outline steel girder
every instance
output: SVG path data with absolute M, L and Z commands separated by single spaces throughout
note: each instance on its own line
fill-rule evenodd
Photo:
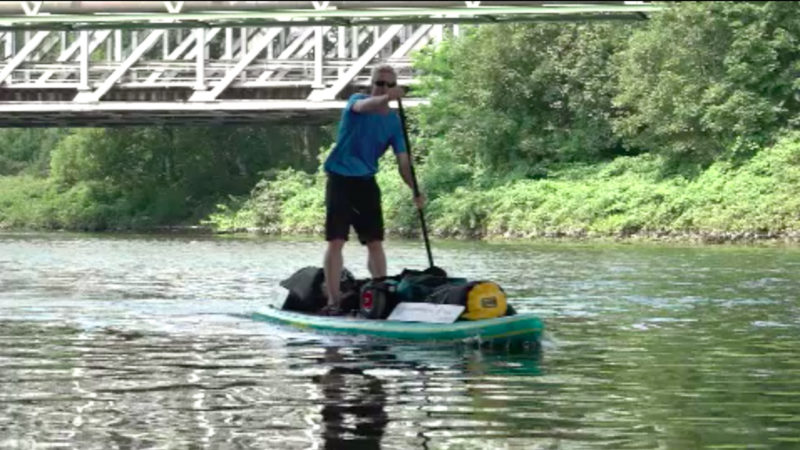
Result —
M 288 22 L 336 26 L 405 24 L 418 23 L 495 23 L 505 21 L 549 20 L 634 19 L 661 8 L 641 1 L 579 1 L 574 3 L 533 1 L 466 1 L 412 2 L 390 1 L 255 1 L 241 2 L 169 1 L 157 2 L 113 1 L 72 2 L 52 1 L 42 2 L 10 1 L 0 3 L 0 30 L 29 29 L 37 30 L 48 29 L 70 30 L 87 29 L 155 28 L 180 28 L 244 26 L 280 26 Z
M 256 27 L 176 29 L 45 31 L 33 33 L 18 31 L 0 33 L 0 126 L 19 126 L 21 121 L 9 117 L 19 113 L 41 125 L 61 123 L 69 111 L 87 111 L 80 104 L 95 105 L 94 111 L 99 114 L 105 104 L 115 103 L 113 117 L 125 124 L 124 102 L 130 102 L 132 111 L 142 111 L 134 102 L 173 103 L 177 111 L 190 103 L 222 103 L 279 100 L 303 101 L 281 105 L 318 110 L 321 103 L 337 109 L 341 100 L 354 90 L 367 87 L 371 67 L 378 63 L 389 63 L 396 67 L 401 85 L 408 86 L 414 83 L 409 57 L 412 51 L 442 38 L 445 25 L 391 25 L 390 26 L 320 27 Z M 235 113 L 230 118 L 248 120 L 253 117 Z M 42 116 L 29 115 L 40 105 Z M 207 110 L 192 110 L 192 115 L 207 114 Z M 59 107 L 65 113 L 50 118 Z
M 413 83 L 409 62 L 409 53 L 425 44 L 441 39 L 444 25 L 393 25 L 354 27 L 289 27 L 174 30 L 84 30 L 73 32 L 42 31 L 32 34 L 19 31 L 0 33 L 0 48 L 5 50 L 0 67 L 0 93 L 2 101 L 24 101 L 28 92 L 49 93 L 51 98 L 61 101 L 100 102 L 107 96 L 124 100 L 124 92 L 147 90 L 193 89 L 191 97 L 175 93 L 175 100 L 194 101 L 213 101 L 227 89 L 265 89 L 261 94 L 242 94 L 241 99 L 270 97 L 269 87 L 308 87 L 316 84 L 312 99 L 332 100 L 350 83 L 364 84 L 370 66 L 384 61 L 397 67 L 401 84 L 407 85 Z M 295 98 L 309 97 L 310 92 L 297 92 Z
M 637 2 L 583 2 L 577 5 L 544 6 L 541 2 L 470 2 L 122 2 L 0 2 L 0 126 L 97 125 L 109 126 L 139 123 L 150 117 L 155 124 L 184 118 L 190 122 L 247 122 L 261 119 L 278 120 L 304 114 L 310 117 L 333 117 L 350 92 L 367 87 L 371 66 L 386 62 L 397 68 L 399 85 L 408 87 L 415 82 L 408 55 L 430 42 L 436 43 L 449 34 L 458 34 L 459 24 L 511 21 L 638 18 L 655 7 Z

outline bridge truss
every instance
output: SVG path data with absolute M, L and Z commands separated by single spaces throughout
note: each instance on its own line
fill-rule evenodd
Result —
M 368 89 L 370 69 L 377 63 L 388 63 L 397 68 L 400 86 L 412 87 L 416 79 L 409 60 L 413 51 L 460 33 L 464 25 L 527 21 L 640 19 L 657 8 L 640 2 L 587 2 L 550 6 L 542 2 L 275 2 L 197 1 L 175 2 L 55 2 L 0 2 L 0 126 L 108 126 L 180 122 L 184 124 L 256 123 L 265 121 L 328 120 L 336 116 L 351 92 Z M 408 99 L 410 106 L 422 99 Z

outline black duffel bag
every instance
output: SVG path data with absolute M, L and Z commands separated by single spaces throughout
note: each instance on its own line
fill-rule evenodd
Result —
M 458 305 L 466 307 L 463 314 L 459 317 L 463 320 L 478 320 L 501 317 L 515 314 L 514 310 L 507 302 L 506 294 L 498 284 L 490 281 L 473 281 L 461 284 L 445 285 L 437 289 L 424 300 L 428 303 Z
M 386 277 L 368 281 L 361 287 L 359 299 L 359 309 L 361 316 L 370 319 L 386 319 L 391 313 L 399 302 L 399 300 L 396 294 L 397 280 L 395 277 Z
M 306 312 L 317 312 L 327 304 L 327 294 L 323 291 L 324 277 L 324 272 L 322 268 L 310 266 L 299 270 L 286 279 L 280 282 L 280 285 L 289 291 L 282 307 L 283 310 Z M 342 268 L 340 280 L 340 288 L 341 296 L 340 309 L 347 311 L 358 308 L 358 300 L 360 283 L 348 269 Z

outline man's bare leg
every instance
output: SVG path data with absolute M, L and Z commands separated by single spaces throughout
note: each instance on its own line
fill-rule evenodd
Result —
M 344 239 L 335 239 L 328 242 L 328 246 L 324 258 L 323 266 L 326 289 L 328 300 L 328 306 L 335 307 L 339 307 L 340 297 L 340 282 L 343 265 L 343 257 L 342 250 L 345 243 Z
M 382 241 L 373 241 L 366 244 L 368 251 L 368 260 L 367 262 L 368 268 L 373 278 L 385 277 L 387 269 L 386 257 L 383 248 Z

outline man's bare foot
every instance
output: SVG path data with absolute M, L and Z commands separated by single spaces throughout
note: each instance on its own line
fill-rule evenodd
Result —
M 333 305 L 329 304 L 322 308 L 319 313 L 320 315 L 329 316 L 338 316 L 345 315 L 344 311 L 340 309 L 338 305 Z

